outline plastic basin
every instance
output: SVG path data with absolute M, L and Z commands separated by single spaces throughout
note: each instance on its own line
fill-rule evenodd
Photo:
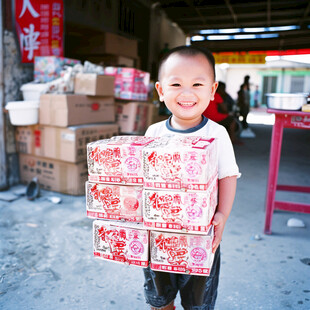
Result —
M 19 126 L 21 126 L 37 124 L 39 119 L 39 101 L 12 101 L 7 103 L 8 104 L 4 107 L 9 111 L 9 117 L 12 125 Z

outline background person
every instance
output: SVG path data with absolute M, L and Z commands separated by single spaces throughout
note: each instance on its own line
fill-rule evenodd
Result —
M 243 129 L 247 129 L 248 128 L 247 117 L 250 110 L 250 94 L 247 83 L 246 85 L 244 82 L 240 87 L 239 91 L 238 92 L 238 98 L 237 102 L 239 109 L 240 116 L 242 116 L 242 125 Z
M 236 139 L 237 124 L 236 121 L 233 116 L 228 113 L 229 111 L 223 99 L 219 93 L 218 88 L 214 96 L 214 100 L 211 100 L 207 108 L 203 113 L 204 116 L 212 120 L 225 127 L 229 135 L 232 142 L 232 143 L 241 144 L 241 142 Z

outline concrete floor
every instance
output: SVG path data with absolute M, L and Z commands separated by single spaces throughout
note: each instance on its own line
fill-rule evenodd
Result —
M 85 216 L 85 197 L 77 197 L 42 191 L 41 197 L 32 202 L 23 197 L 11 202 L 0 201 L 0 309 L 12 310 L 19 309 L 55 309 L 59 310 L 76 309 L 97 309 L 106 310 L 121 309 L 141 310 L 148 309 L 145 303 L 143 293 L 143 275 L 140 267 L 130 267 L 93 258 L 91 229 L 92 221 Z M 295 213 L 278 211 L 273 214 L 272 235 L 264 235 L 263 231 L 265 215 L 264 208 L 268 169 L 269 153 L 272 125 L 250 125 L 257 138 L 243 138 L 244 145 L 235 147 L 236 156 L 242 175 L 238 182 L 237 193 L 233 210 L 227 223 L 222 242 L 222 267 L 216 310 L 256 310 L 293 309 L 310 310 L 310 214 Z M 310 186 L 310 131 L 286 129 L 284 133 L 284 141 L 279 176 L 279 183 Z M 283 193 L 276 194 L 278 199 L 305 202 L 309 202 L 310 194 Z M 306 228 L 287 227 L 287 221 L 291 218 L 296 218 L 305 222 Z M 62 198 L 61 204 L 53 204 L 47 198 L 53 195 Z M 179 296 L 176 301 L 177 309 L 181 309 Z M 12 188 L 7 193 L 11 193 L 17 188 Z

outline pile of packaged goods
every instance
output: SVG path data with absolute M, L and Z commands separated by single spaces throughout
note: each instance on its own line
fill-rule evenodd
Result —
M 153 105 L 140 100 L 147 100 L 150 74 L 134 68 L 105 67 L 86 61 L 82 65 L 79 60 L 53 56 L 35 57 L 34 71 L 35 81 L 22 86 L 23 96 L 36 101 L 36 120 L 32 122 L 19 124 L 16 131 L 16 139 L 17 149 L 19 153 L 20 178 L 22 183 L 29 183 L 33 178 L 37 178 L 41 188 L 73 195 L 84 195 L 84 184 L 87 179 L 86 150 L 87 143 L 116 136 L 122 133 L 144 134 L 147 127 L 152 123 L 154 110 Z M 142 185 L 142 171 L 138 176 L 131 172 L 136 161 L 132 158 L 128 159 L 127 178 L 138 179 L 132 183 Z M 105 169 L 114 169 L 108 160 L 105 163 Z M 103 174 L 99 171 L 97 175 L 103 178 Z M 109 171 L 105 177 L 109 180 Z M 116 98 L 123 100 L 116 103 Z M 23 102 L 21 107 L 25 108 Z
M 93 226 L 93 235 L 94 255 L 103 259 L 144 267 L 150 266 L 153 270 L 209 276 L 213 260 L 212 248 L 213 230 L 211 223 L 217 205 L 218 187 L 217 152 L 217 140 L 212 138 L 172 136 L 167 137 L 116 136 L 111 138 L 92 142 L 87 145 L 88 181 L 86 185 L 86 204 L 87 216 L 95 220 Z
M 87 179 L 86 146 L 89 142 L 111 137 L 119 134 L 119 127 L 116 121 L 116 116 L 114 93 L 114 77 L 107 76 L 95 85 L 95 90 L 90 94 L 82 90 L 84 85 L 75 85 L 74 81 L 77 74 L 83 67 L 78 60 L 54 56 L 35 57 L 35 77 L 36 81 L 47 83 L 49 93 L 38 93 L 32 87 L 40 84 L 30 83 L 29 90 L 33 90 L 31 94 L 38 102 L 39 112 L 38 123 L 26 126 L 17 126 L 16 131 L 16 142 L 19 155 L 20 177 L 22 183 L 29 183 L 36 176 L 41 188 L 72 195 L 85 195 L 85 183 Z M 65 65 L 67 69 L 65 75 L 62 75 Z M 91 81 L 88 86 L 94 85 L 96 81 Z M 65 77 L 68 72 L 71 78 Z M 24 91 L 24 96 L 28 93 Z
M 89 179 L 86 183 L 86 198 L 87 216 L 91 218 L 104 219 L 104 221 L 95 220 L 93 225 L 94 247 L 94 255 L 101 258 L 143 267 L 147 267 L 149 263 L 148 251 L 149 247 L 149 231 L 143 227 L 142 206 L 143 176 L 142 153 L 143 147 L 155 139 L 138 136 L 117 136 L 112 138 L 93 142 L 87 145 L 87 154 Z M 122 220 L 122 222 L 112 221 L 114 220 Z

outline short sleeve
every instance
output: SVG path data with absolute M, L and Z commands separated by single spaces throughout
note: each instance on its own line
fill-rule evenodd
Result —
M 226 177 L 236 176 L 239 178 L 241 175 L 239 171 L 238 165 L 237 165 L 233 148 L 230 138 L 225 128 L 221 127 L 220 135 L 218 141 L 218 167 L 219 179 L 222 179 Z

